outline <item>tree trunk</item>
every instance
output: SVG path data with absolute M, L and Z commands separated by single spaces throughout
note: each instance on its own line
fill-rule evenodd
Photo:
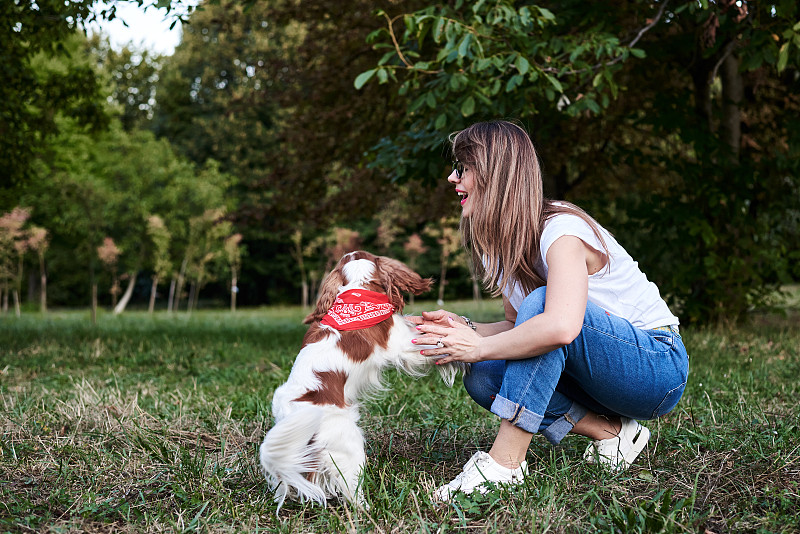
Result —
M 95 325 L 97 324 L 97 309 L 98 305 L 97 296 L 97 283 L 93 281 L 92 286 L 92 292 L 91 299 L 92 299 L 91 306 L 91 314 L 92 324 Z
M 172 313 L 176 287 L 176 280 L 174 277 L 171 279 L 168 299 L 168 305 L 167 309 L 168 313 Z
M 185 276 L 186 270 L 188 263 L 188 258 L 184 258 L 182 262 L 180 270 L 178 275 L 177 286 L 175 296 L 175 303 L 174 310 L 178 311 L 184 284 L 185 284 Z
M 36 279 L 35 272 L 31 270 L 28 277 L 28 286 L 27 291 L 26 300 L 29 304 L 33 304 L 35 300 L 36 290 Z
M 20 300 L 19 292 L 17 289 L 13 289 L 13 298 L 15 310 L 16 317 L 21 317 L 21 313 Z
M 441 307 L 444 303 L 444 300 L 443 300 L 446 281 L 447 259 L 443 258 L 441 262 L 441 267 L 439 284 L 439 288 L 437 304 Z
M 124 311 L 132 296 L 133 292 L 135 286 L 138 273 L 137 271 L 129 272 L 129 282 L 127 287 L 122 297 L 114 308 L 113 312 L 116 316 Z
M 202 274 L 194 283 L 194 295 L 192 300 L 190 304 L 193 310 L 197 310 L 198 306 L 199 297 L 199 293 L 204 284 Z
M 482 295 L 480 287 L 472 260 L 468 258 L 466 263 L 467 263 L 472 283 L 473 297 L 474 301 L 482 301 Z
M 90 261 L 90 273 L 91 295 L 91 316 L 92 324 L 95 325 L 97 324 L 97 282 L 96 278 L 94 261 Z
M 236 269 L 232 269 L 231 292 L 231 312 L 236 312 L 236 303 L 238 291 L 238 287 L 237 285 L 238 279 Z
M 150 300 L 149 304 L 148 311 L 151 315 L 154 311 L 154 308 L 156 296 L 157 287 L 159 279 L 157 275 L 152 277 L 152 283 L 151 287 Z
M 191 314 L 193 308 L 193 304 L 195 296 L 196 288 L 196 284 L 193 280 L 190 285 L 189 295 L 187 301 L 187 314 Z
M 39 260 L 40 268 L 40 310 L 43 314 L 47 312 L 47 280 L 46 271 L 45 267 L 43 254 L 40 254 Z
M 5 315 L 8 311 L 8 297 L 9 291 L 7 286 L 5 286 L 2 290 L 2 311 Z
M 744 97 L 744 84 L 739 68 L 739 58 L 733 53 L 729 53 L 720 65 L 720 77 L 722 85 L 722 116 L 720 124 L 720 138 L 728 148 L 730 157 L 732 163 L 738 163 L 741 143 L 741 111 L 740 107 Z
M 17 317 L 21 317 L 21 302 L 20 304 L 22 282 L 23 272 L 23 255 L 19 253 L 18 258 L 18 265 L 17 276 L 15 281 L 14 296 L 15 312 Z
M 118 300 L 117 301 L 119 290 L 119 282 L 115 271 L 112 275 L 112 284 L 110 292 L 112 296 L 112 309 L 116 309 Z

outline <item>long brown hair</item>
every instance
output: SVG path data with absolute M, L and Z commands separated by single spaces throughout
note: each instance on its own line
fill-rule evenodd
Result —
M 471 251 L 473 262 L 482 276 L 485 287 L 496 297 L 517 282 L 526 293 L 546 284 L 543 274 L 537 270 L 537 262 L 540 256 L 540 242 L 545 220 L 557 214 L 564 213 L 576 215 L 589 224 L 608 258 L 608 249 L 597 222 L 580 208 L 568 202 L 544 199 L 540 165 L 531 139 L 522 127 L 511 122 L 498 120 L 478 123 L 450 135 L 453 156 L 473 172 L 474 185 L 469 195 L 473 213 L 462 218 L 460 226 L 464 245 Z

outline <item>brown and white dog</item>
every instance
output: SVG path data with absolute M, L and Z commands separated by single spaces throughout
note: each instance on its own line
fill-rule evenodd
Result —
M 268 432 L 260 448 L 260 463 L 280 509 L 287 497 L 324 504 L 329 497 L 339 496 L 363 504 L 359 478 L 366 460 L 363 434 L 357 423 L 359 419 L 359 402 L 367 393 L 380 389 L 382 371 L 391 366 L 414 376 L 422 376 L 432 365 L 431 359 L 419 354 L 420 347 L 410 343 L 418 331 L 400 315 L 404 305 L 403 295 L 408 292 L 419 294 L 428 290 L 432 281 L 421 277 L 399 261 L 358 250 L 345 255 L 323 283 L 315 310 L 304 319 L 310 325 L 286 383 L 274 392 L 272 407 L 275 424 Z M 451 386 L 459 366 L 450 364 L 438 366 L 444 382 Z

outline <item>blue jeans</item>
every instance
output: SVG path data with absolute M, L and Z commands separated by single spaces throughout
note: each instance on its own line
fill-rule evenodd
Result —
M 472 364 L 470 372 L 463 378 L 466 390 L 478 404 L 498 416 L 531 433 L 541 432 L 552 444 L 557 444 L 589 410 L 597 414 L 644 420 L 656 418 L 671 411 L 682 396 L 688 376 L 688 356 L 680 335 L 660 330 L 641 330 L 626 320 L 612 315 L 590 301 L 587 306 L 581 332 L 572 343 L 548 353 L 526 359 L 485 361 Z M 518 325 L 544 311 L 546 288 L 542 287 L 529 294 L 519 308 L 516 323 Z

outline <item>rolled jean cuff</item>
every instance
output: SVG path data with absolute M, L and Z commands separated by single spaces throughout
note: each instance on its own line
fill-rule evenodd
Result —
M 587 408 L 577 402 L 573 402 L 569 410 L 546 428 L 540 432 L 552 445 L 558 445 L 563 438 L 570 432 L 577 422 L 581 420 L 587 413 Z
M 544 416 L 531 411 L 527 409 L 523 406 L 515 403 L 497 394 L 492 404 L 490 411 L 501 418 L 506 419 L 514 425 L 530 433 L 535 433 L 539 431 L 539 428 Z

